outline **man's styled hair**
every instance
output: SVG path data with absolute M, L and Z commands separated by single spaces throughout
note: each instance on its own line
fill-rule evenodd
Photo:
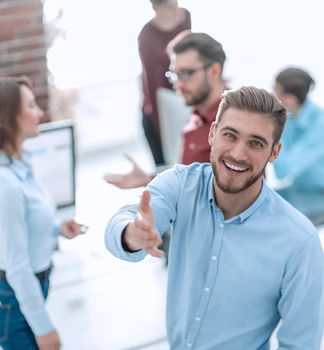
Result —
M 284 94 L 290 94 L 294 95 L 297 99 L 300 105 L 304 103 L 309 92 L 311 88 L 315 87 L 315 82 L 308 72 L 299 68 L 291 67 L 283 70 L 279 72 L 275 80 L 282 88 Z
M 153 6 L 158 5 L 158 6 L 167 1 L 168 0 L 150 0 L 150 1 Z
M 263 89 L 259 89 L 251 86 L 247 87 L 244 86 L 239 89 L 226 91 L 222 94 L 222 98 L 216 118 L 216 124 L 218 125 L 224 112 L 230 108 L 261 114 L 272 119 L 274 126 L 274 144 L 276 144 L 279 140 L 283 131 L 287 116 L 286 110 L 277 98 L 272 94 Z
M 180 54 L 188 50 L 193 49 L 199 53 L 200 59 L 203 64 L 215 63 L 219 63 L 222 69 L 226 58 L 226 55 L 221 44 L 206 33 L 193 33 L 189 32 L 184 35 L 179 34 L 179 40 L 177 40 L 177 37 L 170 42 L 167 49 L 168 53 Z

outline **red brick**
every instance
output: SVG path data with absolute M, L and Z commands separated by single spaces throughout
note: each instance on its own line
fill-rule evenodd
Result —
M 47 45 L 43 20 L 43 7 L 42 0 L 0 0 L 0 76 L 12 76 L 27 75 L 33 80 L 36 99 L 42 108 L 47 112 L 48 106 L 48 84 L 47 80 L 48 74 L 48 70 L 46 60 Z M 49 120 L 48 111 L 43 120 Z
M 16 4 L 16 5 L 6 7 L 2 9 L 0 9 L 1 10 L 1 14 L 5 16 L 6 15 L 13 15 L 11 14 L 23 16 L 34 15 L 35 13 L 42 12 L 42 10 L 39 5 L 35 4 L 24 4 L 20 5 Z
M 32 50 L 43 49 L 46 51 L 44 43 L 45 40 L 41 40 L 43 41 L 37 43 L 23 44 L 18 45 L 10 47 L 8 47 L 7 51 L 10 55 L 11 54 L 19 52 L 23 52 Z
M 47 71 L 47 66 L 45 61 L 41 62 L 34 62 L 26 64 L 21 64 L 10 66 L 11 67 L 0 68 L 0 76 L 11 75 L 23 75 L 21 74 L 30 75 L 36 73 L 37 73 L 43 70 Z

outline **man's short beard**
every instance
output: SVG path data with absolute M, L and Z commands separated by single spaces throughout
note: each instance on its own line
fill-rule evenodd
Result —
M 211 149 L 210 156 L 210 161 L 215 179 L 216 185 L 225 193 L 232 194 L 236 194 L 241 192 L 253 185 L 260 177 L 264 175 L 265 167 L 266 169 L 267 161 L 265 164 L 263 168 L 258 173 L 251 177 L 247 179 L 247 180 L 242 186 L 238 187 L 226 186 L 222 184 L 218 175 L 217 169 L 216 167 L 216 163 L 213 158 L 213 154 Z
M 211 163 L 212 165 L 213 172 L 217 186 L 225 193 L 232 194 L 236 194 L 241 192 L 253 185 L 262 175 L 263 177 L 265 167 L 258 173 L 251 177 L 247 179 L 247 181 L 240 187 L 225 186 L 221 184 L 217 171 L 215 163 Z
M 191 100 L 187 102 L 186 100 L 186 104 L 189 106 L 194 106 L 199 105 L 205 101 L 209 96 L 211 92 L 211 88 L 210 84 L 206 78 L 203 85 L 197 94 L 193 96 L 192 100 Z

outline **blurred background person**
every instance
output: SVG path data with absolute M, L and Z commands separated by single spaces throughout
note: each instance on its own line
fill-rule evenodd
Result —
M 225 87 L 222 75 L 226 55 L 221 44 L 209 35 L 204 33 L 184 33 L 182 32 L 170 42 L 167 50 L 170 56 L 170 70 L 164 73 L 173 87 L 182 96 L 186 105 L 193 107 L 193 112 L 183 129 L 182 150 L 180 156 L 180 162 L 183 164 L 190 164 L 194 162 L 209 162 L 210 152 L 210 146 L 208 142 L 208 136 L 210 127 L 216 116 L 223 91 Z M 105 175 L 105 180 L 109 183 L 121 188 L 133 188 L 147 185 L 157 174 L 146 174 L 131 157 L 127 157 L 133 164 L 133 168 L 131 172 L 125 175 L 109 174 Z M 169 233 L 164 235 L 162 249 L 167 253 L 169 241 Z M 166 261 L 168 261 L 168 253 L 166 256 Z
M 142 65 L 142 72 L 141 76 L 142 82 L 142 121 L 143 129 L 156 165 L 163 165 L 164 161 L 161 141 L 159 120 L 156 94 L 157 88 L 162 87 L 172 89 L 172 85 L 168 81 L 164 75 L 169 66 L 169 58 L 166 52 L 167 44 L 179 33 L 185 30 L 191 29 L 191 20 L 190 13 L 185 9 L 178 6 L 177 0 L 150 0 L 155 14 L 154 18 L 147 23 L 140 32 L 138 39 L 138 47 Z
M 60 339 L 50 320 L 45 307 L 45 300 L 48 293 L 52 251 L 57 243 L 58 234 L 70 239 L 81 233 L 82 226 L 73 220 L 69 220 L 59 224 L 55 217 L 55 210 L 53 202 L 35 180 L 28 155 L 24 152 L 23 142 L 27 139 L 38 135 L 38 123 L 44 112 L 37 105 L 31 89 L 31 82 L 26 78 L 0 78 L 0 196 L 1 200 L 0 213 L 0 332 L 0 344 L 4 350 L 55 349 L 60 349 Z
M 215 118 L 222 94 L 225 88 L 225 83 L 222 74 L 226 56 L 222 44 L 217 41 L 206 33 L 181 33 L 168 45 L 168 51 L 171 59 L 169 70 L 165 74 L 175 90 L 181 95 L 186 105 L 190 106 L 194 109 L 183 130 L 182 150 L 180 156 L 180 162 L 183 164 L 190 164 L 194 162 L 209 162 L 210 151 L 210 147 L 208 143 L 208 135 L 211 124 Z M 133 164 L 133 170 L 126 175 L 108 174 L 104 177 L 106 181 L 120 188 L 133 188 L 147 185 L 156 174 L 146 174 L 130 157 L 129 159 Z
M 287 122 L 281 139 L 282 145 L 282 149 L 278 158 L 274 163 L 274 167 L 276 176 L 281 182 L 283 188 L 277 190 L 281 195 L 298 209 L 315 221 L 317 216 L 324 213 L 324 146 L 323 142 L 324 128 L 324 110 L 309 99 L 309 92 L 315 85 L 314 80 L 308 72 L 303 69 L 294 67 L 290 67 L 280 71 L 275 79 L 275 92 L 277 96 L 283 103 L 289 113 Z

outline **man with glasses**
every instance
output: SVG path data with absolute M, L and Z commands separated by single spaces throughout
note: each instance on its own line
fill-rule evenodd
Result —
M 210 126 L 216 115 L 220 101 L 221 95 L 225 88 L 225 84 L 222 77 L 223 67 L 226 57 L 225 53 L 221 44 L 205 33 L 180 33 L 177 37 L 170 42 L 167 50 L 170 57 L 170 70 L 165 75 L 178 93 L 181 94 L 186 104 L 193 107 L 193 112 L 183 130 L 183 136 L 182 149 L 180 157 L 180 162 L 184 164 L 189 164 L 195 162 L 209 162 L 210 147 L 207 140 Z M 106 181 L 120 188 L 133 188 L 147 185 L 155 175 L 146 174 L 130 157 L 129 159 L 134 165 L 133 170 L 128 174 L 124 175 L 108 174 L 105 177 Z
M 178 42 L 176 37 L 170 44 L 168 48 L 170 53 L 170 70 L 165 74 L 175 90 L 180 93 L 187 105 L 193 107 L 193 113 L 184 128 L 183 133 L 183 141 L 182 152 L 180 157 L 182 164 L 189 164 L 195 162 L 208 162 L 210 149 L 207 139 L 210 126 L 217 112 L 221 95 L 224 90 L 224 82 L 222 78 L 223 67 L 226 56 L 221 44 L 205 33 L 192 33 L 187 35 Z

